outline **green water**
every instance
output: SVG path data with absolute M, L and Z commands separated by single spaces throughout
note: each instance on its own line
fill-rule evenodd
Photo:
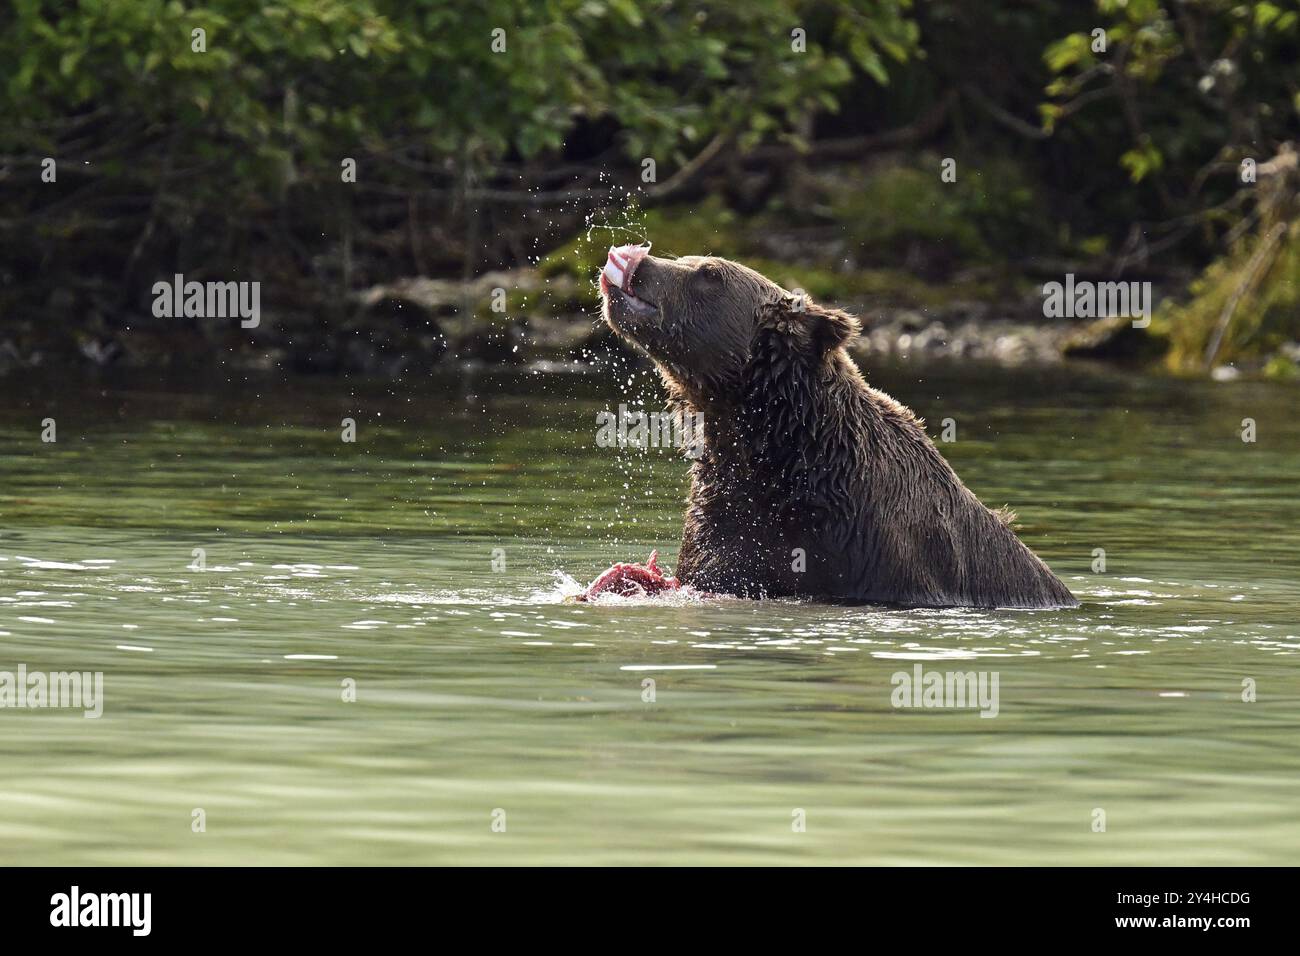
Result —
M 644 376 L 523 375 L 360 384 L 334 380 L 75 379 L 58 373 L 0 378 L 0 669 L 103 671 L 103 716 L 67 709 L 0 709 L 0 863 L 117 864 L 356 863 L 1295 863 L 1300 846 L 1300 619 L 1300 418 L 1293 386 L 1172 382 L 1081 370 L 871 370 L 870 376 L 933 423 L 954 418 L 958 440 L 941 448 L 984 502 L 1016 508 L 1024 538 L 1083 600 L 1080 610 L 1052 612 L 907 611 L 737 600 L 575 605 L 562 599 L 612 560 L 642 559 L 652 546 L 674 564 L 685 470 L 673 453 L 596 448 L 596 411 L 656 394 Z M 995 720 L 968 709 L 894 709 L 890 676 L 919 662 L 927 669 L 997 672 L 1001 699 Z M 1256 421 L 1258 441 L 1240 441 L 1242 418 Z M 340 440 L 343 418 L 356 420 L 356 442 Z M 54 418 L 57 442 L 40 441 L 44 418 Z M 1093 573 L 1094 549 L 1105 549 L 1106 571 Z

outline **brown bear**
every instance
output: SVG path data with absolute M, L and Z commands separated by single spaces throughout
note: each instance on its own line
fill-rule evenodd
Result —
M 1072 594 L 1008 527 L 1008 518 L 985 507 L 961 482 L 908 408 L 868 385 L 843 346 L 861 329 L 856 317 L 789 292 L 745 266 L 721 258 L 694 256 L 672 259 L 650 256 L 644 247 L 613 248 L 600 279 L 604 318 L 616 332 L 646 352 L 657 365 L 676 409 L 700 413 L 705 436 L 694 464 L 676 577 L 699 590 L 751 597 L 800 596 L 919 607 L 1054 608 L 1078 606 Z

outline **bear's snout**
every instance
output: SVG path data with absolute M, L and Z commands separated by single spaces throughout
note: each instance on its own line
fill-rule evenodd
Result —
M 602 279 L 601 286 L 603 292 L 608 292 L 607 285 L 627 293 L 631 293 L 631 278 L 637 267 L 649 252 L 649 245 L 625 245 L 611 247 L 608 253 L 607 260 L 601 275 Z
M 604 302 L 604 313 L 606 320 L 615 331 L 632 338 L 638 329 L 644 329 L 646 323 L 659 317 L 659 309 L 656 303 L 645 298 L 643 284 L 638 277 L 637 292 L 633 292 L 633 277 L 643 268 L 649 252 L 649 245 L 624 245 L 611 248 L 600 274 L 599 286 Z

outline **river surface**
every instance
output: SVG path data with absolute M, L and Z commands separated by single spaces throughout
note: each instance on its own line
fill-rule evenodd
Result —
M 643 560 L 652 547 L 674 566 L 686 467 L 676 452 L 597 447 L 596 412 L 657 399 L 649 376 L 619 368 L 593 375 L 510 373 L 382 382 L 26 373 L 0 378 L 0 672 L 103 672 L 99 718 L 75 708 L 0 708 L 0 863 L 96 864 L 747 863 L 998 864 L 1296 864 L 1300 854 L 1300 391 L 1289 385 L 1182 382 L 1089 369 L 869 368 L 869 378 L 926 417 L 936 438 L 951 417 L 957 439 L 939 446 L 981 500 L 1018 511 L 1020 533 L 1083 601 L 1079 609 L 1054 612 L 933 611 L 680 598 L 579 605 L 565 599 L 614 560 Z M 966 707 L 894 707 L 895 675 L 916 668 L 998 676 L 997 717 Z M 1253 421 L 1256 441 L 1242 442 L 1243 418 Z

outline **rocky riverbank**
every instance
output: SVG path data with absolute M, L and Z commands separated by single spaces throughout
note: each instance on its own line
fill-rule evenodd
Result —
M 58 321 L 63 303 L 51 303 L 54 319 L 15 319 L 0 336 L 0 371 L 71 360 L 89 367 L 199 367 L 218 362 L 226 367 L 328 374 L 392 375 L 455 363 L 581 370 L 601 355 L 620 354 L 632 363 L 644 361 L 604 327 L 594 284 L 552 259 L 535 268 L 488 272 L 469 281 L 412 276 L 327 299 L 311 288 L 268 296 L 256 328 L 241 328 L 238 319 L 158 318 L 145 312 L 111 322 L 97 315 L 84 322 Z M 1026 281 L 1011 283 L 967 279 L 927 286 L 908 276 L 871 270 L 837 273 L 792 267 L 780 279 L 790 288 L 806 281 L 813 295 L 851 310 L 863 320 L 863 333 L 850 348 L 860 358 L 981 360 L 1010 365 L 1056 363 L 1070 358 L 1138 365 L 1158 364 L 1167 349 L 1167 334 L 1156 321 L 1151 329 L 1137 329 L 1122 316 L 1092 321 L 1045 318 L 1038 287 Z M 1209 370 L 1220 380 L 1261 373 L 1282 377 L 1300 361 L 1300 343 L 1285 342 L 1276 353 L 1246 367 L 1228 363 Z

